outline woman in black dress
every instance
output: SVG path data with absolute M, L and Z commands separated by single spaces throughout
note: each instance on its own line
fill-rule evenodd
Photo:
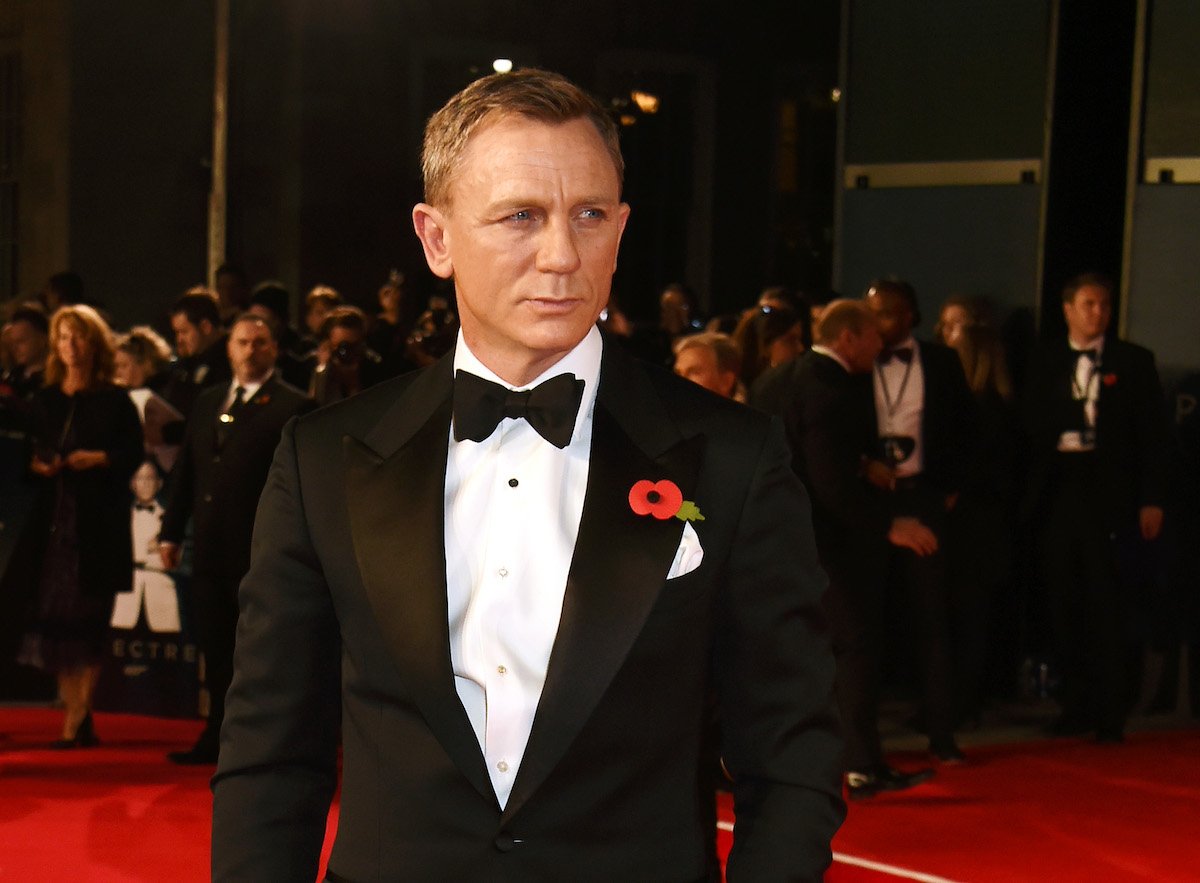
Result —
M 41 477 L 40 512 L 47 531 L 30 625 L 22 644 L 20 661 L 55 673 L 65 712 L 61 737 L 53 747 L 68 748 L 98 744 L 91 718 L 92 701 L 104 654 L 105 637 L 115 592 L 128 588 L 132 579 L 132 550 L 129 482 L 143 455 L 143 438 L 137 410 L 125 391 L 113 386 L 114 338 L 105 321 L 89 306 L 75 305 L 61 308 L 52 316 L 45 386 L 33 399 L 33 472 Z

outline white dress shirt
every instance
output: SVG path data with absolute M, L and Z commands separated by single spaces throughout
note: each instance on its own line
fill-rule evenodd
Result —
M 874 394 L 879 436 L 911 436 L 915 444 L 912 454 L 895 468 L 897 477 L 913 477 L 923 472 L 922 420 L 924 405 L 924 379 L 919 346 L 914 337 L 910 336 L 894 348 L 912 348 L 912 360 L 908 364 L 893 358 L 883 365 L 877 363 L 873 373 Z
M 525 419 L 504 418 L 490 437 L 481 442 L 455 441 L 451 427 L 446 475 L 444 537 L 446 556 L 450 649 L 456 689 L 479 742 L 499 804 L 505 807 L 528 741 L 558 627 L 568 575 L 580 523 L 588 475 L 594 406 L 603 344 L 594 326 L 584 340 L 552 367 L 522 389 L 530 388 L 558 374 L 569 373 L 586 383 L 571 442 L 561 450 L 543 439 Z M 459 332 L 453 370 L 464 370 L 514 390 L 476 358 Z
M 1103 353 L 1104 339 L 1102 335 L 1081 345 L 1069 340 L 1070 348 L 1078 353 L 1071 382 L 1073 400 L 1083 402 L 1084 428 L 1092 431 L 1086 436 L 1078 429 L 1063 431 L 1058 442 L 1058 450 L 1064 452 L 1082 452 L 1095 450 L 1094 431 L 1096 426 L 1101 375 L 1100 363 Z M 1088 355 L 1088 351 L 1094 351 L 1097 355 L 1095 361 Z

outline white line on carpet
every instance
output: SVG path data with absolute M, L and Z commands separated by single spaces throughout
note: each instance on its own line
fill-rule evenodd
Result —
M 923 883 L 955 883 L 948 879 L 896 866 L 848 855 L 843 853 L 833 852 L 833 858 L 835 862 L 856 866 Z M 724 821 L 718 821 L 717 826 L 718 830 L 732 832 L 734 828 L 732 823 Z

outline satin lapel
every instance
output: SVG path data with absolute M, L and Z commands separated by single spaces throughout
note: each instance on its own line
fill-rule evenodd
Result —
M 444 478 L 451 410 L 450 362 L 444 360 L 405 391 L 362 442 L 348 436 L 344 439 L 350 523 L 355 552 L 369 601 L 406 685 L 435 736 L 458 767 L 480 793 L 494 803 L 495 797 L 478 743 L 456 692 L 450 658 L 443 524 Z
M 688 499 L 692 499 L 703 450 L 703 437 L 684 440 L 663 412 L 654 391 L 640 370 L 613 356 L 607 344 L 595 414 L 587 490 L 558 629 L 531 735 L 504 816 L 512 817 L 549 774 L 584 725 L 627 656 L 663 586 L 683 532 L 683 522 L 673 517 L 664 521 L 634 514 L 628 502 L 629 489 L 640 479 L 672 479 Z

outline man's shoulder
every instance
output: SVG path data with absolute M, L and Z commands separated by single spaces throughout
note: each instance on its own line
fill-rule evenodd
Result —
M 1153 363 L 1155 359 L 1153 351 L 1148 348 L 1124 339 L 1115 338 L 1105 342 L 1106 354 L 1110 359 L 1117 358 L 1144 365 Z
M 289 383 L 277 373 L 270 378 L 263 391 L 284 407 L 299 410 L 306 410 L 311 408 L 314 404 L 304 391 Z

